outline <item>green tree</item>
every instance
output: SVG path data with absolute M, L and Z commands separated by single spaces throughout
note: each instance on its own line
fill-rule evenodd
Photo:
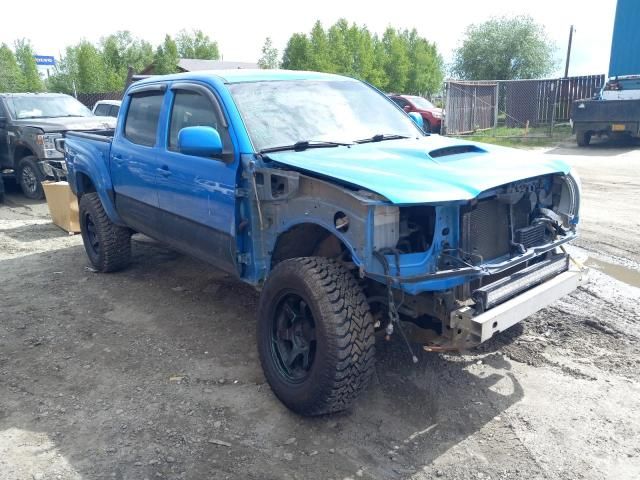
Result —
M 436 45 L 419 36 L 416 30 L 402 31 L 388 27 L 381 38 L 369 31 L 365 25 L 361 27 L 344 19 L 340 19 L 325 32 L 320 22 L 316 22 L 309 35 L 298 33 L 291 36 L 283 53 L 282 66 L 288 69 L 306 69 L 337 73 L 362 79 L 383 90 L 415 94 L 430 95 L 440 90 L 444 75 L 442 59 L 437 50 Z
M 179 59 L 178 49 L 175 41 L 168 35 L 166 35 L 163 44 L 157 47 L 154 58 L 155 72 L 157 74 L 168 74 L 176 72 Z
M 64 56 L 57 61 L 53 70 L 53 74 L 48 77 L 46 84 L 48 91 L 65 93 L 72 95 L 77 92 L 78 66 L 77 60 L 78 46 L 67 46 Z
M 24 78 L 13 51 L 4 43 L 0 45 L 0 92 L 19 92 L 23 90 L 24 86 Z
M 386 80 L 383 86 L 387 91 L 400 92 L 406 92 L 405 88 L 408 84 L 410 65 L 407 42 L 393 27 L 387 27 L 382 38 L 383 56 L 383 67 Z
M 176 37 L 176 44 L 179 58 L 203 59 L 216 60 L 220 58 L 217 42 L 213 41 L 200 30 L 195 30 L 190 33 L 185 30 L 181 30 Z
M 77 88 L 79 92 L 92 93 L 106 91 L 106 74 L 104 61 L 100 51 L 92 44 L 86 41 L 82 41 L 78 46 L 76 56 L 77 60 Z
M 329 46 L 326 33 L 320 21 L 316 21 L 311 31 L 309 38 L 310 49 L 309 53 L 310 67 L 313 70 L 324 72 L 332 72 L 334 69 L 331 63 L 329 53 Z
M 110 91 L 116 91 L 124 88 L 129 67 L 133 68 L 135 72 L 139 72 L 145 67 L 153 62 L 153 47 L 146 41 L 134 38 L 129 31 L 119 31 L 101 39 L 100 43 L 105 69 L 105 88 Z
M 309 41 L 306 35 L 301 33 L 294 33 L 290 38 L 283 53 L 282 62 L 282 68 L 293 70 L 307 70 L 311 68 L 310 52 L 311 46 Z
M 278 68 L 279 64 L 278 57 L 278 50 L 273 46 L 271 38 L 267 37 L 263 45 L 262 50 L 262 55 L 258 62 L 259 67 L 263 69 L 273 69 Z
M 504 17 L 491 19 L 483 23 L 470 25 L 466 30 L 461 46 L 455 50 L 453 64 L 451 69 L 453 74 L 462 79 L 475 80 L 490 80 L 540 78 L 550 74 L 555 66 L 555 46 L 547 37 L 543 26 L 536 24 L 530 16 L 517 16 L 512 18 Z
M 24 91 L 33 92 L 40 92 L 44 90 L 44 84 L 37 69 L 33 50 L 30 43 L 27 39 L 20 39 L 15 41 L 15 56 L 23 76 L 23 87 Z
M 413 94 L 426 95 L 428 96 L 435 93 L 441 89 L 444 76 L 442 57 L 438 53 L 435 44 L 429 42 L 425 39 L 420 37 L 415 29 L 409 32 L 407 31 L 403 32 L 402 36 L 407 45 L 410 66 L 405 92 Z

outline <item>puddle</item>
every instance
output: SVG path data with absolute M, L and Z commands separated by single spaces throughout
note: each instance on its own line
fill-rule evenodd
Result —
M 628 285 L 640 288 L 640 271 L 635 270 L 619 265 L 607 262 L 590 257 L 589 257 L 585 263 L 586 266 L 591 267 L 606 274 L 615 279 Z

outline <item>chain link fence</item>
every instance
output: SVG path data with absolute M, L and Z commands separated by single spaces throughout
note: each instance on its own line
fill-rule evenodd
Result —
M 605 80 L 605 75 L 592 75 L 587 76 L 552 79 L 496 81 L 466 81 L 450 80 L 445 83 L 445 113 L 443 133 L 447 135 L 461 136 L 466 135 L 496 137 L 550 137 L 558 133 L 569 133 L 569 124 L 572 102 L 577 99 L 589 98 L 599 91 Z
M 75 95 L 77 100 L 83 104 L 90 109 L 94 109 L 93 108 L 96 102 L 103 100 L 122 100 L 124 92 L 123 91 L 111 92 L 89 93 L 78 93 Z

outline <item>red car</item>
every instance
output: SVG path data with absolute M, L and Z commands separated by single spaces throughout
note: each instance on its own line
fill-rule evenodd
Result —
M 443 109 L 434 106 L 431 102 L 420 96 L 406 95 L 390 95 L 391 99 L 408 113 L 411 112 L 417 112 L 421 114 L 424 122 L 424 128 L 425 132 L 432 132 L 439 133 L 441 128 L 441 124 L 443 116 Z

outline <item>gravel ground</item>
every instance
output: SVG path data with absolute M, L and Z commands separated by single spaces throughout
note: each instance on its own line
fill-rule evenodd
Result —
M 584 196 L 582 237 L 572 251 L 593 267 L 590 284 L 468 354 L 421 354 L 417 366 L 410 362 L 400 342 L 379 340 L 376 381 L 348 413 L 306 420 L 289 412 L 273 397 L 260 369 L 254 337 L 257 296 L 250 288 L 209 267 L 144 238 L 135 236 L 133 266 L 122 273 L 103 275 L 90 272 L 79 236 L 69 236 L 50 223 L 45 206 L 11 193 L 0 214 L 0 479 L 269 479 L 344 478 L 419 479 L 636 479 L 640 477 L 640 307 L 640 240 L 640 182 L 637 175 L 640 150 L 627 146 L 606 145 L 584 150 L 568 145 L 549 151 L 570 161 L 582 175 Z

